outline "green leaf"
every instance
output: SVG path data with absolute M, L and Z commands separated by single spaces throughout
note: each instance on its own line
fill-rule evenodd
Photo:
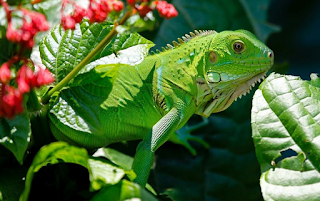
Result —
M 25 188 L 19 200 L 28 200 L 29 195 L 33 185 L 35 185 L 33 179 L 41 169 L 51 167 L 56 164 L 74 164 L 79 165 L 87 169 L 91 185 L 90 191 L 96 191 L 100 190 L 94 199 L 98 199 L 107 198 L 104 196 L 109 196 L 111 190 L 111 195 L 124 200 L 129 198 L 138 197 L 142 200 L 147 200 L 153 198 L 149 200 L 154 200 L 154 198 L 142 188 L 135 184 L 122 179 L 126 173 L 132 174 L 133 173 L 116 166 L 105 159 L 98 157 L 93 157 L 88 155 L 86 150 L 82 148 L 71 146 L 64 142 L 55 142 L 41 148 L 35 157 L 27 173 L 25 185 Z M 53 188 L 52 193 L 55 189 L 59 189 L 59 186 L 55 186 L 52 184 L 60 184 L 56 181 L 52 181 L 51 187 Z M 58 174 L 62 174 L 68 171 L 72 171 L 72 166 L 68 170 L 65 168 L 61 170 Z M 86 175 L 79 175 L 80 178 Z M 51 190 L 45 189 L 49 192 Z M 114 151 L 113 154 L 117 154 Z
M 126 170 L 126 175 L 131 179 L 129 180 L 134 180 L 136 177 L 136 175 L 131 168 L 132 166 L 133 161 L 133 157 L 131 157 L 120 152 L 116 150 L 109 148 L 99 148 L 93 155 L 93 156 L 98 157 L 104 157 L 106 158 L 115 164 Z M 146 189 L 153 193 L 155 195 L 157 194 L 150 184 L 146 184 Z
M 0 118 L 0 144 L 1 144 L 11 151 L 14 155 L 19 163 L 22 164 L 23 162 L 24 156 L 27 149 L 30 141 L 31 131 L 30 122 L 28 114 L 26 112 L 21 115 L 18 115 L 14 117 L 15 118 L 9 120 L 5 118 Z
M 272 73 L 260 86 L 254 96 L 252 114 L 252 125 L 253 137 L 256 149 L 256 153 L 261 167 L 262 174 L 260 183 L 263 195 L 265 200 L 289 201 L 308 200 L 320 200 L 320 143 L 320 88 L 319 79 L 312 74 L 312 81 L 303 81 L 298 77 L 281 75 Z
M 139 63 L 147 56 L 149 50 L 154 44 L 142 37 L 138 33 L 133 34 L 121 35 L 115 38 L 114 43 L 112 43 L 114 54 L 107 56 L 103 56 L 105 53 L 100 54 L 104 57 L 98 58 L 87 65 L 73 81 L 69 84 L 70 88 L 63 90 L 52 97 L 50 104 L 50 112 L 49 114 L 51 130 L 56 137 L 71 143 L 76 143 L 71 140 L 68 137 L 73 136 L 86 136 L 78 133 L 85 133 L 92 136 L 92 134 L 102 136 L 104 135 L 105 127 L 105 119 L 102 118 L 102 111 L 106 110 L 103 105 L 112 89 L 118 73 L 118 69 L 130 67 Z M 43 50 L 41 54 L 43 58 L 50 58 L 47 63 L 50 68 L 55 65 L 55 59 L 50 57 L 48 53 Z M 54 44 L 52 50 L 57 51 L 51 55 L 61 55 L 66 50 L 57 48 L 56 49 Z M 56 75 L 64 75 L 64 69 L 59 66 L 56 69 Z M 56 40 L 64 43 L 63 46 L 73 46 L 62 40 Z M 58 30 L 57 28 L 50 33 L 54 35 Z M 71 35 L 74 35 L 80 31 L 76 29 Z M 79 137 L 75 141 L 86 140 Z M 81 28 L 85 27 L 86 23 L 82 23 Z M 86 48 L 79 47 L 79 51 Z M 57 57 L 57 64 L 61 58 Z M 67 137 L 62 133 L 69 133 Z M 95 142 L 90 142 L 89 144 L 95 145 Z M 62 37 L 67 37 L 64 33 Z M 49 40 L 49 35 L 45 41 Z M 101 141 L 98 138 L 94 140 Z M 105 30 L 101 30 L 103 33 Z M 53 65 L 49 62 L 54 63 Z
M 90 176 L 92 190 L 98 190 L 105 185 L 112 185 L 116 184 L 124 177 L 125 173 L 126 172 L 122 169 L 110 164 L 110 163 L 105 160 L 101 158 L 97 158 L 91 157 L 88 161 L 92 172 Z
M 125 180 L 123 180 L 116 185 L 109 187 L 105 187 L 100 190 L 98 194 L 91 199 L 91 201 L 101 201 L 105 200 L 112 201 L 125 201 L 134 200 L 132 199 L 139 201 L 157 201 L 157 199 L 143 188 L 142 189 L 139 185 L 132 182 Z
M 148 12 L 148 16 L 143 18 L 142 18 L 137 14 L 132 16 L 127 20 L 126 24 L 128 28 L 132 32 L 142 32 L 147 30 L 151 31 L 155 29 L 157 24 L 157 21 L 152 14 L 151 17 Z
M 92 51 L 95 47 L 109 32 L 112 28 L 112 26 L 103 24 L 95 23 L 91 24 L 87 21 L 83 21 L 80 26 L 79 24 L 74 31 L 70 30 L 66 31 L 58 25 L 52 29 L 49 33 L 40 43 L 40 53 L 43 64 L 55 75 L 56 83 L 62 79 L 78 64 Z
M 133 34 L 119 35 L 114 39 L 112 44 L 112 48 L 106 48 L 99 56 L 103 56 L 90 63 L 83 69 L 82 69 L 78 75 L 74 80 L 69 83 L 70 86 L 76 86 L 81 85 L 88 84 L 101 80 L 98 82 L 105 83 L 101 78 L 105 78 L 107 72 L 108 78 L 116 78 L 117 70 L 120 64 L 134 65 L 142 62 L 144 58 L 148 55 L 149 49 L 155 45 L 152 42 L 142 37 L 136 33 L 131 33 Z M 109 84 L 104 84 L 103 88 Z M 107 56 L 102 55 L 111 54 Z
M 56 83 L 57 83 L 62 79 L 84 59 L 108 33 L 109 33 L 113 26 L 111 23 L 100 24 L 96 23 L 91 24 L 85 20 L 74 30 L 63 31 L 65 30 L 59 26 L 54 27 L 46 37 L 40 42 L 40 54 L 43 64 L 55 75 Z M 106 46 L 102 52 L 94 58 L 91 61 L 85 68 L 81 70 L 76 79 L 68 83 L 71 86 L 77 86 L 79 83 L 84 84 L 91 83 L 100 78 L 96 71 L 90 71 L 99 65 L 112 64 L 116 64 L 120 63 L 133 65 L 141 62 L 148 53 L 149 49 L 155 45 L 150 41 L 142 37 L 136 33 L 131 34 L 123 34 L 116 37 L 113 41 L 113 43 Z
M 52 143 L 46 146 L 42 147 L 34 158 L 32 163 L 27 173 L 25 185 L 25 188 L 20 198 L 21 201 L 28 200 L 29 195 L 31 188 L 33 178 L 35 173 L 36 173 L 42 168 L 46 166 L 61 163 L 72 163 L 80 165 L 86 168 L 90 171 L 88 161 L 88 157 L 86 149 L 70 146 L 64 142 L 55 142 L 57 143 Z
M 130 171 L 133 162 L 133 158 L 115 150 L 110 148 L 100 148 L 95 152 L 93 156 L 98 157 L 105 157 L 111 161 L 112 162 L 118 165 L 128 171 Z

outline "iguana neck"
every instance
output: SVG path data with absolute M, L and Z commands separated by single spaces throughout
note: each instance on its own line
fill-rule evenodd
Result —
M 177 44 L 164 51 L 154 55 L 149 59 L 156 61 L 156 77 L 154 85 L 154 96 L 155 101 L 161 110 L 166 111 L 171 109 L 177 101 L 177 99 L 181 99 L 188 97 L 184 102 L 188 102 L 193 101 L 195 106 L 196 104 L 197 90 L 198 92 L 196 81 L 197 76 L 203 77 L 203 75 L 198 74 L 203 72 L 204 54 L 216 32 L 210 32 L 210 34 L 197 35 L 192 38 L 185 39 L 183 43 Z M 201 69 L 199 72 L 199 66 Z

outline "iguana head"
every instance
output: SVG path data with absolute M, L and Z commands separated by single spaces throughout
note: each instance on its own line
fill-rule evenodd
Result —
M 250 91 L 255 84 L 263 79 L 267 72 L 273 64 L 274 56 L 272 51 L 255 37 L 252 33 L 244 30 L 238 30 L 236 31 L 226 31 L 216 34 L 213 38 L 203 59 L 204 65 L 200 65 L 202 69 L 198 69 L 198 72 L 203 72 L 203 75 L 199 75 L 197 79 L 198 89 L 198 94 L 197 101 L 198 105 L 196 113 L 203 116 L 207 117 L 212 113 L 220 112 L 226 109 L 238 98 Z

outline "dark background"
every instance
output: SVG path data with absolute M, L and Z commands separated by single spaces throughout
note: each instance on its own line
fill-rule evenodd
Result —
M 184 147 L 167 142 L 156 152 L 155 167 L 150 176 L 149 182 L 160 195 L 161 200 L 206 201 L 258 201 L 263 200 L 260 190 L 259 182 L 260 174 L 260 167 L 256 157 L 251 132 L 250 120 L 251 110 L 252 93 L 235 102 L 227 111 L 212 115 L 209 119 L 209 124 L 191 133 L 202 138 L 210 144 L 210 149 L 206 149 L 197 143 L 191 143 L 197 151 L 197 156 L 192 156 Z M 155 42 L 156 48 L 160 48 L 187 33 L 196 29 L 213 29 L 219 31 L 241 29 L 247 29 L 254 32 L 254 26 L 248 17 L 253 14 L 255 19 L 260 23 L 265 25 L 258 28 L 262 33 L 266 33 L 265 42 L 275 53 L 275 64 L 271 72 L 294 75 L 309 80 L 310 73 L 320 73 L 320 0 L 314 0 L 210 0 L 172 0 L 180 15 L 175 19 L 158 21 L 155 31 L 146 31 L 141 33 L 147 38 Z M 79 168 L 72 165 L 44 170 L 36 177 L 32 195 L 49 196 L 59 194 L 68 199 L 67 195 L 87 188 L 88 180 L 86 176 L 79 178 Z M 31 156 L 27 159 L 23 166 L 19 166 L 10 152 L 0 145 L 0 161 L 1 165 L 0 178 L 0 191 L 12 200 L 17 200 L 24 187 L 24 178 L 32 160 Z M 125 144 L 121 143 L 110 146 L 130 155 L 134 155 L 135 149 L 138 142 L 129 142 Z M 203 121 L 199 116 L 194 116 L 187 125 L 193 125 Z M 245 2 L 250 2 L 255 5 L 249 9 L 244 8 Z M 270 25 L 275 28 L 271 31 L 266 28 Z
M 300 0 L 272 0 L 270 6 L 268 13 L 268 21 L 281 27 L 281 31 L 277 33 L 272 34 L 268 40 L 267 43 L 270 48 L 274 50 L 276 62 L 289 62 L 289 67 L 286 73 L 300 76 L 304 79 L 310 79 L 310 73 L 320 73 L 320 33 L 319 35 L 320 27 L 320 0 L 314 0 L 306 1 Z

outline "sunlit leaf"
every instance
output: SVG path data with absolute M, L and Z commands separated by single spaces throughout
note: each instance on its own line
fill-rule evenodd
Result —
M 252 119 L 252 127 L 257 156 L 260 164 L 262 173 L 261 180 L 261 188 L 265 200 L 287 201 L 292 200 L 296 201 L 301 200 L 320 200 L 320 195 L 319 187 L 320 185 L 320 142 L 320 89 L 319 78 L 312 74 L 312 81 L 304 81 L 295 76 L 288 76 L 276 74 L 271 74 L 260 86 L 256 92 L 253 100 Z

